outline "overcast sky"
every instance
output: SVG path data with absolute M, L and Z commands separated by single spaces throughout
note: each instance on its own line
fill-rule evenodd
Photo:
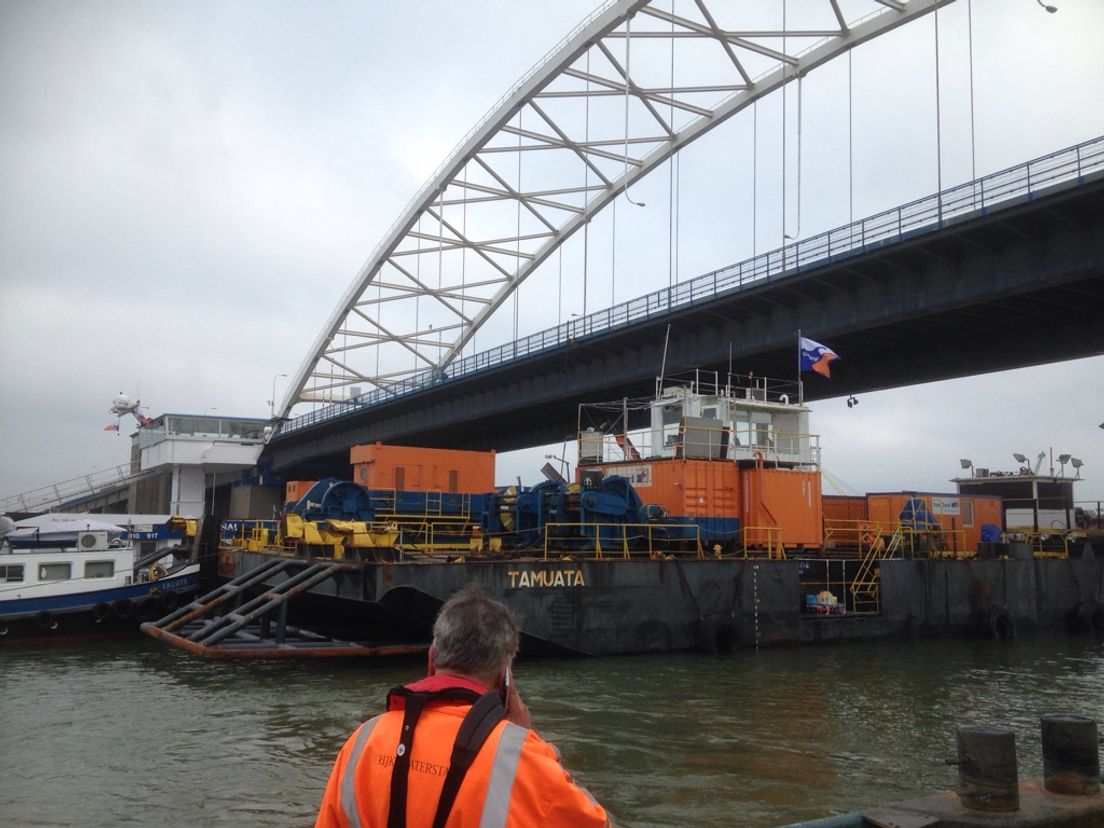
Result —
M 149 414 L 185 412 L 267 417 L 274 379 L 278 397 L 302 359 L 357 270 L 417 189 L 486 110 L 596 4 L 580 0 L 488 2 L 69 2 L 0 0 L 0 387 L 3 393 L 0 494 L 7 496 L 128 461 L 127 421 L 121 438 L 103 431 L 115 393 L 140 397 Z M 853 410 L 841 398 L 815 403 L 813 429 L 821 434 L 825 468 L 855 491 L 914 489 L 947 491 L 963 457 L 993 469 L 1014 469 L 1011 453 L 1069 452 L 1085 461 L 1079 499 L 1104 496 L 1104 356 L 1085 360 L 862 396 Z M 847 200 L 846 61 L 826 66 L 806 79 L 801 235 L 809 235 L 936 190 L 932 20 L 927 18 L 855 51 L 853 58 L 853 209 Z M 1104 133 L 1104 2 L 1060 0 L 1058 14 L 1048 15 L 1032 0 L 973 0 L 976 167 L 981 175 Z M 687 278 L 777 246 L 780 196 L 764 194 L 780 109 L 766 101 L 760 110 L 759 236 L 750 237 L 750 118 L 739 116 L 687 150 L 680 161 L 678 277 Z M 593 233 L 608 233 L 590 257 L 588 295 L 621 301 L 667 281 L 668 174 L 665 166 L 633 192 L 650 206 L 637 210 L 595 220 Z M 943 184 L 970 178 L 967 1 L 960 0 L 940 13 Z M 522 292 L 522 336 L 581 310 L 577 250 L 565 249 L 563 291 L 545 268 Z M 546 448 L 499 459 L 499 479 L 535 482 Z

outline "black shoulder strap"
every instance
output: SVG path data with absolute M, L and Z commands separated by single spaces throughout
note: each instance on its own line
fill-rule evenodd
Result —
M 405 708 L 403 722 L 392 771 L 387 828 L 406 828 L 406 812 L 410 758 L 417 723 L 428 701 L 461 701 L 473 703 L 463 721 L 456 740 L 433 826 L 444 826 L 464 776 L 491 731 L 506 715 L 498 694 L 492 691 L 480 696 L 474 691 L 464 688 L 450 688 L 429 692 L 414 692 L 405 687 L 395 687 L 388 693 L 388 707 L 393 697 L 403 697 Z
M 461 724 L 451 756 L 449 769 L 445 778 L 432 828 L 444 828 L 463 780 L 483 745 L 496 726 L 506 718 L 506 712 L 497 691 L 490 691 L 476 701 Z
M 411 752 L 416 725 L 427 700 L 425 694 L 408 693 L 405 700 L 405 712 L 392 771 L 388 819 L 388 828 L 405 828 L 406 822 L 407 787 Z

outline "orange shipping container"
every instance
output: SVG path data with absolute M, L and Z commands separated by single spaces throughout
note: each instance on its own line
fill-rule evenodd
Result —
M 986 523 L 1002 527 L 1001 498 L 996 496 L 900 492 L 902 493 L 867 494 L 868 519 L 880 523 L 883 533 L 891 532 L 898 524 L 902 510 L 909 498 L 916 497 L 923 501 L 927 510 L 938 522 L 943 531 L 949 533 L 948 542 L 952 539 L 954 548 L 965 550 L 975 549 L 980 540 L 981 526 Z
M 350 455 L 355 482 L 370 489 L 391 489 L 409 491 L 436 491 L 473 494 L 489 492 L 494 489 L 495 451 L 484 452 L 384 445 L 376 444 L 352 446 Z
M 858 546 L 861 530 L 859 525 L 867 520 L 867 505 L 865 496 L 861 495 L 850 496 L 826 495 L 821 498 L 824 523 L 824 548 L 829 551 L 840 547 L 847 548 Z
M 823 516 L 825 521 L 850 522 L 852 523 L 866 519 L 866 498 L 861 495 L 852 496 L 824 495 L 822 499 Z
M 644 462 L 603 464 L 599 467 L 605 476 L 616 475 L 628 478 L 645 504 L 659 504 L 672 517 L 711 517 L 734 518 L 739 516 L 739 471 L 734 463 L 688 459 L 675 459 Z
M 300 500 L 307 490 L 317 482 L 312 480 L 302 480 L 300 481 L 287 481 L 285 489 L 285 502 L 291 502 Z
M 759 527 L 757 535 L 762 543 L 768 538 L 766 527 L 778 527 L 781 531 L 781 542 L 787 549 L 802 546 L 806 548 L 820 548 L 823 540 L 822 498 L 819 472 L 758 467 L 742 469 L 742 486 L 744 505 L 742 523 L 755 535 L 754 528 Z

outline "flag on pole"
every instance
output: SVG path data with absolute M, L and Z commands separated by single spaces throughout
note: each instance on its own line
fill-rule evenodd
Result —
M 835 352 L 826 346 L 813 340 L 800 336 L 799 341 L 800 364 L 802 372 L 814 371 L 825 377 L 830 377 L 829 363 L 840 358 Z
M 119 432 L 120 428 L 118 422 L 114 422 L 104 427 L 103 431 L 110 431 Z

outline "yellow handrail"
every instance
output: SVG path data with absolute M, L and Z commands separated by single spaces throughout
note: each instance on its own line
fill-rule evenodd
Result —
M 651 557 L 660 554 L 692 554 L 698 558 L 704 557 L 699 525 L 693 524 L 607 523 L 557 522 L 544 524 L 544 555 L 546 559 L 568 552 L 593 552 L 596 558 L 602 559 L 607 553 L 602 544 L 603 535 L 608 539 L 615 538 L 622 558 L 628 559 L 635 555 Z M 633 540 L 646 536 L 646 546 L 642 549 L 633 549 L 630 545 L 630 530 L 643 530 L 632 536 Z M 592 549 L 582 545 L 572 549 L 552 549 L 556 543 L 593 545 Z M 656 538 L 656 530 L 674 530 L 676 537 Z M 690 550 L 680 549 L 679 546 L 688 542 L 693 546 Z M 656 545 L 661 542 L 667 546 L 661 549 Z M 692 538 L 685 537 L 688 532 L 692 533 Z
M 744 526 L 741 530 L 743 553 L 744 557 L 748 558 L 749 548 L 753 546 L 761 546 L 765 545 L 768 559 L 784 560 L 786 556 L 782 540 L 782 532 L 779 526 Z

